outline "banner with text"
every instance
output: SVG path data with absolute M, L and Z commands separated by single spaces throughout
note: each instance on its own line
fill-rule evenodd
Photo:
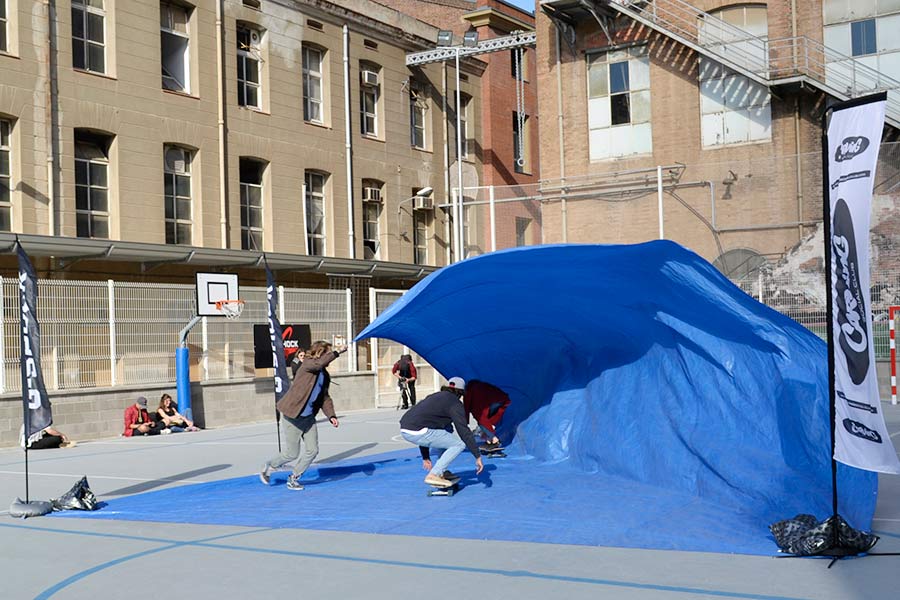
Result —
M 20 359 L 21 385 L 24 410 L 24 430 L 26 439 L 52 424 L 51 406 L 43 380 L 40 357 L 41 335 L 36 313 L 37 303 L 37 279 L 32 265 L 22 246 L 16 242 L 19 268 L 19 285 L 21 325 L 20 338 Z
M 827 175 L 826 181 L 831 233 L 831 261 L 828 283 L 831 287 L 835 394 L 835 460 L 861 469 L 889 473 L 900 473 L 900 463 L 884 422 L 876 373 L 870 295 L 869 229 L 874 180 L 885 115 L 885 94 L 835 105 L 828 124 L 823 149 L 826 153 Z
M 275 399 L 276 404 L 285 395 L 290 385 L 287 375 L 285 354 L 282 328 L 277 315 L 277 290 L 272 273 L 266 261 L 265 268 L 267 285 L 266 289 L 268 313 L 269 333 L 274 371 Z

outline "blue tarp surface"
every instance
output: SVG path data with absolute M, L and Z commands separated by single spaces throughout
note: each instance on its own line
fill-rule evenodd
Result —
M 670 494 L 697 500 L 697 512 L 656 532 L 650 547 L 687 547 L 693 544 L 685 532 L 733 530 L 732 523 L 714 524 L 727 516 L 763 528 L 775 521 L 807 512 L 821 518 L 831 515 L 830 439 L 826 344 L 801 325 L 749 297 L 698 255 L 671 241 L 657 241 L 635 245 L 561 245 L 514 249 L 472 258 L 433 273 L 391 306 L 356 338 L 383 337 L 410 346 L 444 375 L 485 380 L 506 390 L 513 399 L 499 433 L 515 452 L 615 489 L 615 506 L 606 505 L 607 495 L 589 497 L 587 511 L 616 515 L 606 526 L 614 529 L 621 520 L 664 511 Z M 877 493 L 877 475 L 839 465 L 840 513 L 856 528 L 870 529 Z

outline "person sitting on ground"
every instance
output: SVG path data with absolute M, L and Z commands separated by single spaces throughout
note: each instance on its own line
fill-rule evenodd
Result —
M 77 446 L 77 442 L 71 440 L 63 433 L 49 426 L 31 435 L 26 442 L 24 434 L 24 423 L 20 428 L 20 447 L 31 450 L 57 448 L 65 448 Z
M 164 427 L 168 428 L 174 433 L 186 431 L 198 431 L 201 429 L 196 427 L 193 422 L 180 414 L 177 410 L 177 406 L 169 394 L 163 393 L 161 397 L 157 412 L 158 416 L 158 423 L 161 419 Z
M 480 448 L 486 451 L 494 451 L 501 448 L 500 441 L 496 434 L 496 427 L 501 420 L 505 411 L 510 403 L 509 396 L 501 389 L 484 381 L 472 380 L 466 386 L 464 401 L 464 407 L 467 414 L 472 416 L 476 421 L 485 444 Z
M 402 409 L 406 409 L 410 406 L 416 406 L 416 395 L 415 384 L 417 377 L 417 371 L 410 354 L 403 354 L 397 362 L 393 365 L 392 374 L 397 377 L 400 384 L 406 383 L 407 388 L 409 404 L 407 404 L 407 398 L 402 395 Z
M 152 420 L 147 410 L 147 399 L 141 395 L 133 405 L 129 406 L 125 411 L 124 418 L 125 429 L 123 433 L 124 437 L 130 437 L 143 435 L 146 436 L 172 433 L 169 429 L 165 428 L 164 423 Z
M 340 426 L 329 391 L 330 379 L 326 367 L 342 353 L 346 351 L 346 346 L 342 346 L 332 351 L 332 345 L 324 340 L 313 343 L 308 353 L 303 360 L 288 391 L 275 406 L 282 417 L 284 446 L 282 452 L 268 460 L 259 474 L 259 478 L 264 485 L 269 485 L 272 471 L 297 459 L 286 485 L 289 490 L 304 490 L 299 480 L 318 454 L 318 438 L 316 423 L 316 414 L 321 410 L 335 429 Z M 305 448 L 301 458 L 301 441 Z
M 466 448 L 475 458 L 476 474 L 480 474 L 483 468 L 482 458 L 472 431 L 469 429 L 465 411 L 459 398 L 465 394 L 465 381 L 459 377 L 451 377 L 441 391 L 432 394 L 406 412 L 400 421 L 401 433 L 402 437 L 411 443 L 418 446 L 423 460 L 423 469 L 429 471 L 424 483 L 440 487 L 451 487 L 454 482 L 449 480 L 455 476 L 447 469 L 452 461 Z M 442 453 L 436 462 L 432 463 L 430 455 L 430 448 L 441 449 Z

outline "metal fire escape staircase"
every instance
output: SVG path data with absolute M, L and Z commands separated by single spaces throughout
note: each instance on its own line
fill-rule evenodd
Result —
M 812 87 L 839 100 L 846 100 L 883 91 L 889 91 L 886 109 L 886 122 L 900 130 L 900 83 L 855 59 L 837 52 L 805 36 L 771 39 L 756 36 L 705 12 L 681 0 L 578 0 L 579 7 L 591 13 L 606 28 L 603 16 L 621 14 L 695 51 L 700 55 L 715 61 L 752 80 L 771 88 L 799 85 Z M 552 0 L 541 4 L 558 4 Z

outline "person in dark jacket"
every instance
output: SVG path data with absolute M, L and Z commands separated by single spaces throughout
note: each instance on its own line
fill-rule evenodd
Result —
M 259 476 L 263 484 L 269 485 L 271 471 L 281 466 L 298 459 L 287 482 L 288 490 L 302 490 L 303 486 L 299 483 L 299 479 L 318 454 L 318 445 L 316 421 L 316 415 L 321 409 L 333 427 L 337 428 L 339 424 L 329 392 L 330 377 L 325 367 L 346 350 L 345 345 L 332 352 L 331 345 L 324 341 L 317 341 L 312 345 L 295 374 L 292 385 L 276 406 L 283 418 L 284 445 L 281 453 L 267 461 Z M 306 447 L 301 458 L 301 442 Z
M 410 406 L 416 406 L 416 387 L 417 371 L 412 359 L 412 355 L 404 354 L 400 358 L 394 365 L 392 369 L 392 374 L 398 378 L 399 385 L 401 386 L 402 409 L 406 409 Z M 402 395 L 402 387 L 405 382 L 408 393 L 408 398 Z
M 429 472 L 424 481 L 431 486 L 450 487 L 454 483 L 446 478 L 452 474 L 447 469 L 452 461 L 466 448 L 475 458 L 476 474 L 480 474 L 483 468 L 481 456 L 473 434 L 469 428 L 466 414 L 460 398 L 464 394 L 465 382 L 461 377 L 452 377 L 440 391 L 430 395 L 406 412 L 400 421 L 402 437 L 409 442 L 418 446 L 423 460 L 423 468 Z M 442 453 L 436 462 L 432 463 L 430 455 L 430 448 L 441 449 Z
M 501 448 L 501 443 L 496 434 L 496 428 L 510 403 L 510 398 L 502 389 L 485 382 L 472 379 L 467 385 L 464 400 L 464 406 L 466 413 L 475 419 L 485 443 L 481 448 L 487 451 L 493 451 Z

